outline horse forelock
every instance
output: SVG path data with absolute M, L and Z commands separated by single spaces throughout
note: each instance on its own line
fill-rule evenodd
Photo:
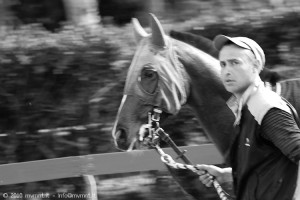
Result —
M 176 114 L 180 110 L 182 105 L 186 103 L 188 94 L 189 92 L 188 77 L 182 65 L 179 61 L 176 53 L 173 46 L 172 41 L 169 37 L 166 37 L 167 43 L 167 47 L 164 49 L 157 49 L 152 45 L 150 40 L 146 38 L 140 44 L 137 49 L 128 72 L 124 93 L 127 95 L 131 95 L 136 96 L 142 100 L 145 104 L 149 104 L 155 106 L 161 107 L 165 112 L 172 114 Z M 150 94 L 141 89 L 138 79 L 140 75 L 141 71 L 145 65 L 149 65 L 153 67 L 157 72 L 159 76 L 158 88 L 154 94 Z

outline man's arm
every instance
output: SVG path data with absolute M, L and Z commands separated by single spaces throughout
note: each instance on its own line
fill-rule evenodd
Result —
M 297 179 L 296 188 L 293 198 L 293 200 L 300 200 L 300 160 L 298 163 L 298 170 Z
M 300 200 L 300 132 L 299 128 L 292 115 L 292 114 L 286 112 L 278 109 L 272 108 L 266 115 L 262 123 L 263 137 L 270 141 L 282 151 L 291 161 L 295 162 L 298 166 L 297 180 L 296 185 L 296 189 L 292 200 Z
M 298 164 L 300 157 L 300 131 L 292 115 L 288 112 L 275 108 L 273 108 L 268 111 L 263 120 L 261 125 L 262 133 L 262 137 L 268 140 L 274 144 L 284 155 L 296 164 Z

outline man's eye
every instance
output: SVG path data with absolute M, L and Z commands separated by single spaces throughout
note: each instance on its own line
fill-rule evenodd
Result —
M 220 62 L 221 69 L 222 67 L 223 69 L 226 65 L 225 62 Z
M 233 65 L 238 65 L 239 63 L 239 62 L 235 60 L 233 61 L 232 62 Z

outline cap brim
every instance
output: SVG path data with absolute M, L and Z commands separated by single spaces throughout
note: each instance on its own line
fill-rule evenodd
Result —
M 216 49 L 218 49 L 220 51 L 224 45 L 230 41 L 238 46 L 242 47 L 243 48 L 252 50 L 251 49 L 249 46 L 242 42 L 237 39 L 233 38 L 223 35 L 218 35 L 214 38 L 213 43 Z

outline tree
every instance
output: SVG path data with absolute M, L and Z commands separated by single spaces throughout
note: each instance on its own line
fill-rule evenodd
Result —
M 67 15 L 67 19 L 73 24 L 79 26 L 86 26 L 91 27 L 98 26 L 100 19 L 99 11 L 98 2 L 97 0 L 63 0 L 65 7 Z
M 6 30 L 8 29 L 12 29 L 16 26 L 18 21 L 14 14 L 10 9 L 12 5 L 16 3 L 16 1 L 12 0 L 0 0 L 0 34 L 5 33 Z

